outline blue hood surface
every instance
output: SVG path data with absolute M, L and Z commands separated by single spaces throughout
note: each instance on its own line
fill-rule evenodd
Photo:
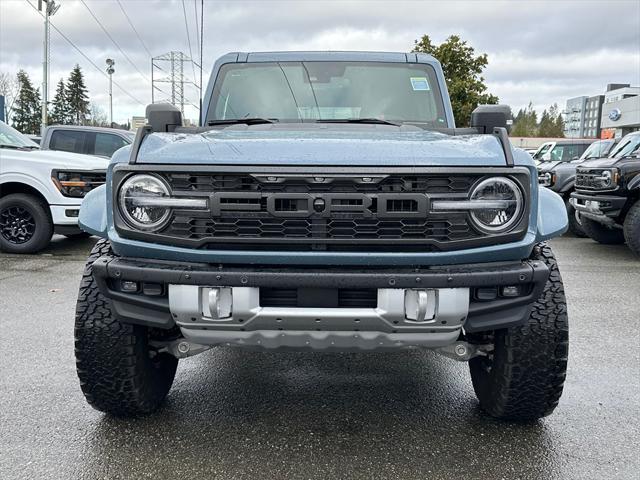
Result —
M 499 142 L 493 135 L 452 136 L 411 126 L 398 127 L 385 125 L 313 124 L 294 124 L 286 125 L 270 124 L 249 127 L 240 125 L 198 134 L 174 133 L 154 133 L 144 140 L 138 156 L 138 163 L 157 164 L 215 164 L 314 165 L 350 166 L 357 165 L 380 166 L 505 166 L 505 157 Z

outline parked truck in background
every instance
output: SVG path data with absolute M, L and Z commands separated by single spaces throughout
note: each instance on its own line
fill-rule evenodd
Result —
M 128 145 L 133 141 L 134 133 L 125 130 L 109 128 L 86 126 L 54 125 L 46 128 L 42 134 L 40 142 L 40 146 L 42 150 L 52 150 L 98 156 L 106 158 L 110 158 L 116 150 Z
M 540 161 L 537 166 L 538 168 L 538 178 L 540 185 L 548 188 L 556 192 L 562 196 L 565 201 L 569 222 L 569 230 L 575 235 L 579 237 L 586 237 L 581 225 L 579 217 L 570 202 L 570 197 L 574 187 L 576 171 L 576 166 L 587 160 L 606 157 L 617 141 L 613 139 L 600 140 L 590 144 L 581 156 L 577 159 L 566 159 L 552 160 L 551 159 Z
M 640 132 L 633 132 L 622 138 L 607 158 L 589 160 L 579 165 L 576 172 L 575 191 L 571 196 L 571 203 L 579 214 L 582 227 L 588 236 L 599 243 L 608 244 L 621 244 L 626 242 L 631 251 L 640 257 Z
M 0 122 L 0 251 L 12 253 L 34 253 L 46 247 L 54 233 L 62 234 L 70 237 L 88 235 L 78 228 L 78 217 L 81 203 L 85 194 L 105 182 L 107 160 L 93 156 L 64 152 L 41 150 L 38 145 L 25 136 L 3 122 Z
M 563 198 L 540 186 L 532 156 L 510 145 L 507 130 L 511 111 L 501 106 L 482 106 L 474 111 L 471 128 L 456 128 L 441 65 L 424 53 L 284 52 L 276 53 L 234 53 L 223 56 L 215 64 L 203 104 L 201 127 L 184 128 L 180 112 L 170 105 L 150 105 L 147 110 L 148 125 L 139 129 L 134 144 L 115 153 L 109 166 L 106 185 L 89 192 L 79 214 L 82 228 L 102 238 L 90 254 L 80 287 L 75 320 L 75 351 L 81 388 L 91 406 L 114 415 L 140 415 L 159 408 L 173 383 L 178 360 L 217 346 L 272 349 L 357 350 L 395 351 L 408 348 L 428 348 L 469 364 L 473 385 L 481 406 L 494 417 L 529 421 L 552 413 L 560 399 L 567 367 L 568 321 L 562 281 L 553 252 L 544 241 L 563 233 L 568 226 Z

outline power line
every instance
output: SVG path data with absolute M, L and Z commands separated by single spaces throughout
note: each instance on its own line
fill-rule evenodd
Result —
M 184 0 L 182 0 L 182 5 L 184 17 L 186 34 L 187 36 L 189 51 L 189 56 L 191 61 L 192 69 L 194 79 L 194 83 L 196 81 L 195 68 L 195 66 L 193 60 L 192 49 L 189 30 L 188 24 L 185 4 Z
M 52 23 L 49 25 L 64 39 L 84 58 L 104 76 L 108 79 L 108 75 L 99 67 L 78 47 Z M 112 83 L 125 94 L 140 105 L 145 106 L 145 103 L 142 102 L 135 97 L 129 92 L 122 87 L 115 81 Z M 32 4 L 30 0 L 25 1 L 42 17 L 42 13 L 38 10 L 36 6 Z
M 90 8 L 86 3 L 85 0 L 80 0 L 83 5 L 84 5 L 91 15 L 111 41 L 117 47 L 120 52 L 134 68 L 147 82 L 150 82 L 149 78 L 146 77 L 123 50 L 99 20 Z
M 126 12 L 120 0 L 116 0 L 122 12 L 126 18 L 128 22 L 141 44 L 151 58 L 153 56 L 142 39 L 140 35 L 135 27 L 132 22 L 130 18 Z

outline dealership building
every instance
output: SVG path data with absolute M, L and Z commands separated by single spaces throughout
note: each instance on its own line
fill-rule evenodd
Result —
M 565 125 L 564 130 L 565 138 L 619 138 L 632 131 L 640 130 L 640 87 L 632 87 L 628 84 L 609 84 L 604 95 L 586 96 L 575 97 L 567 100 L 565 109 L 563 112 Z
M 632 87 L 627 84 L 609 84 L 604 97 L 604 102 L 602 106 L 601 127 L 601 138 L 619 138 L 631 132 L 640 130 L 640 87 Z

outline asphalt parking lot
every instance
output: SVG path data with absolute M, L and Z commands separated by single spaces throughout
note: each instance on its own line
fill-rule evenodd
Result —
M 494 421 L 478 410 L 466 365 L 428 352 L 339 354 L 305 353 L 266 353 L 220 348 L 180 362 L 176 380 L 165 407 L 155 415 L 135 420 L 113 419 L 91 409 L 85 402 L 77 382 L 73 354 L 73 320 L 77 287 L 91 240 L 73 241 L 57 236 L 49 249 L 36 256 L 0 255 L 0 350 L 2 354 L 0 392 L 0 479 L 186 478 L 253 478 L 552 479 L 635 479 L 640 471 L 640 333 L 640 262 L 623 246 L 603 246 L 586 239 L 566 237 L 553 241 L 567 290 L 571 330 L 569 374 L 560 406 L 553 415 L 531 426 Z

